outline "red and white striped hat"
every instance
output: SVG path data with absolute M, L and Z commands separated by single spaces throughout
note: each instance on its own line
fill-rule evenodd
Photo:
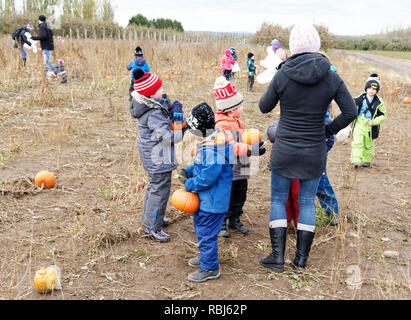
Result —
M 136 80 L 134 80 L 134 90 L 138 92 L 140 94 L 146 97 L 150 97 L 160 89 L 162 85 L 162 83 L 161 79 L 157 76 L 153 74 L 147 72 L 143 72 L 141 69 L 136 69 L 142 71 L 141 74 L 139 71 L 138 75 L 141 77 L 136 77 Z
M 213 90 L 213 94 L 216 100 L 216 106 L 217 110 L 221 112 L 225 112 L 236 109 L 236 108 L 240 107 L 243 102 L 243 98 L 242 94 L 238 91 L 234 85 L 229 82 L 222 75 L 216 79 Z

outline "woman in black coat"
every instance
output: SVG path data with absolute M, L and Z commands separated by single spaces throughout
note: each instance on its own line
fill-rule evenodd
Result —
M 300 179 L 299 199 L 300 211 L 297 229 L 297 249 L 293 265 L 298 268 L 305 268 L 314 235 L 315 223 L 315 209 L 314 202 L 319 180 L 326 167 L 326 139 L 335 134 L 354 120 L 357 114 L 354 102 L 342 79 L 334 72 L 330 70 L 330 63 L 325 57 L 318 53 L 320 49 L 320 38 L 316 29 L 311 25 L 296 25 L 290 33 L 290 48 L 292 56 L 279 66 L 279 69 L 259 102 L 259 107 L 262 113 L 267 113 L 273 110 L 280 100 L 281 116 L 276 137 L 276 141 L 272 149 L 270 162 L 271 174 L 271 201 L 269 230 L 272 246 L 272 253 L 268 256 L 261 259 L 260 264 L 277 272 L 282 272 L 284 268 L 284 256 L 287 225 L 285 205 L 287 200 L 291 179 Z M 332 100 L 336 101 L 342 113 L 327 126 L 324 121 L 328 106 Z

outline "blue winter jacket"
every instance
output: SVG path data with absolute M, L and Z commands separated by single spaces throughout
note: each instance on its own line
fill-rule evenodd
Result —
M 194 191 L 199 195 L 200 203 L 199 209 L 203 211 L 216 214 L 221 213 L 225 213 L 229 207 L 231 188 L 233 176 L 232 169 L 232 165 L 234 158 L 234 154 L 232 146 L 224 139 L 220 140 L 224 133 L 217 129 L 214 133 L 207 137 L 203 142 L 198 145 L 197 152 L 194 162 L 194 165 L 186 168 L 189 178 L 185 184 L 185 191 Z
M 134 59 L 126 65 L 127 70 L 131 70 L 131 74 L 130 76 L 132 81 L 134 80 L 133 71 L 139 68 L 141 69 L 145 72 L 150 72 L 150 70 L 149 66 L 146 61 L 144 57 L 135 57 L 135 59 Z

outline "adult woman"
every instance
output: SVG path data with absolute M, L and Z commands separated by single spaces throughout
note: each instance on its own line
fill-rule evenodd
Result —
M 348 125 L 356 117 L 356 110 L 354 102 L 342 79 L 334 72 L 330 70 L 330 63 L 325 57 L 317 53 L 320 48 L 320 38 L 316 29 L 311 25 L 296 25 L 290 33 L 290 48 L 292 56 L 279 66 L 278 71 L 258 103 L 262 113 L 268 113 L 281 101 L 281 116 L 277 131 L 276 142 L 273 148 L 270 161 L 271 173 L 271 201 L 269 230 L 272 247 L 272 253 L 268 256 L 261 259 L 260 264 L 277 272 L 282 272 L 284 268 L 284 256 L 287 224 L 285 206 L 287 200 L 290 183 L 292 179 L 300 179 L 299 199 L 300 213 L 297 230 L 297 249 L 293 265 L 298 268 L 305 268 L 314 235 L 315 223 L 315 212 L 314 201 L 320 177 L 325 170 L 326 160 L 326 139 Z M 324 120 L 328 105 L 334 98 L 342 113 L 332 122 L 326 126 Z

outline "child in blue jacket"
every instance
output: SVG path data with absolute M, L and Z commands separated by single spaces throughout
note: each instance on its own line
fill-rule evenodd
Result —
M 138 46 L 135 50 L 134 52 L 135 54 L 135 58 L 126 65 L 127 70 L 131 70 L 130 79 L 131 77 L 131 82 L 129 90 L 130 94 L 134 89 L 134 78 L 133 73 L 137 68 L 141 69 L 145 72 L 150 72 L 150 68 L 143 55 L 143 53 L 142 49 Z
M 217 236 L 224 222 L 225 214 L 229 207 L 231 188 L 233 176 L 232 167 L 234 156 L 232 146 L 226 141 L 224 132 L 215 128 L 215 122 L 214 113 L 210 106 L 204 102 L 193 108 L 187 119 L 187 124 L 190 131 L 196 136 L 196 140 L 200 141 L 193 166 L 180 170 L 180 180 L 185 183 L 185 190 L 198 193 L 200 201 L 199 210 L 193 214 L 194 229 L 198 242 L 199 256 L 189 260 L 188 265 L 198 268 L 195 272 L 189 274 L 188 279 L 194 282 L 202 282 L 220 277 L 217 240 Z

